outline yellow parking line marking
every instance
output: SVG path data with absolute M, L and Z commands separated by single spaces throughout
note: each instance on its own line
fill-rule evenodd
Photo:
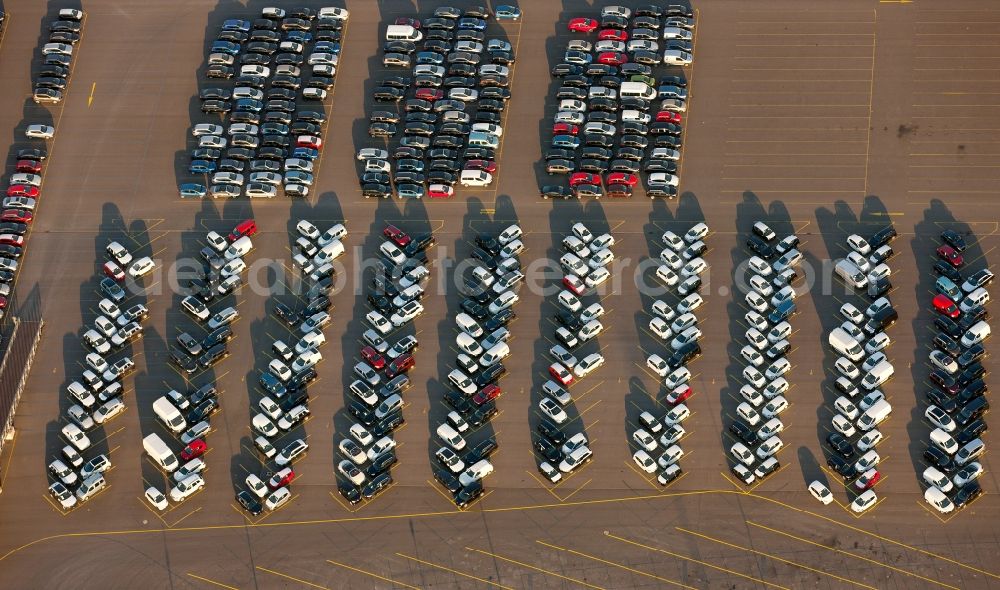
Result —
M 753 526 L 784 536 L 795 539 L 813 546 L 820 547 L 876 565 L 884 567 L 903 574 L 918 578 L 936 585 L 955 590 L 960 590 L 958 588 L 906 570 L 859 555 L 846 551 L 832 547 L 779 530 L 750 521 L 746 521 L 747 524 Z
M 494 586 L 508 590 L 513 590 L 513 588 L 482 578 L 441 565 L 430 562 L 398 552 L 396 552 L 396 555 L 428 566 L 437 568 L 461 576 L 479 581 L 489 585 Z
M 759 583 L 772 587 L 791 590 L 787 587 L 776 584 L 720 566 L 691 557 L 675 553 L 664 549 L 643 544 L 632 540 L 617 536 L 609 532 L 604 532 L 605 536 L 622 542 L 656 552 L 665 554 L 679 559 L 691 561 L 707 567 L 721 571 Z
M 676 530 L 727 546 L 772 559 L 790 565 L 820 574 L 832 577 L 838 580 L 873 590 L 877 590 L 874 586 L 870 586 L 866 584 L 849 579 L 793 561 L 754 549 L 734 544 L 718 539 L 679 527 L 675 527 Z
M 419 587 L 413 586 L 378 574 L 342 563 L 327 559 L 326 561 L 331 564 L 359 573 L 361 573 L 375 578 L 384 581 L 388 582 L 394 585 L 413 590 L 421 590 Z
M 189 572 L 186 575 L 193 578 L 206 582 L 213 585 L 231 590 L 239 590 L 239 588 L 208 579 Z
M 567 495 L 560 500 L 564 502 L 568 500 L 574 495 L 588 486 L 592 481 L 592 479 L 589 479 L 577 488 Z
M 694 587 L 665 578 L 643 571 L 618 563 L 606 560 L 602 558 L 584 553 L 571 549 L 565 548 L 550 544 L 540 540 L 536 540 L 537 543 L 556 550 L 565 552 L 586 558 L 631 572 L 682 588 L 693 590 L 698 590 Z
M 284 578 L 294 581 L 313 588 L 318 588 L 324 590 L 330 590 L 328 587 L 322 586 L 279 572 L 260 566 L 256 566 L 255 569 L 269 573 Z
M 594 585 L 578 579 L 570 577 L 526 563 L 522 562 L 490 552 L 483 550 L 464 546 L 466 550 L 479 553 L 493 557 L 493 558 L 508 562 L 536 571 L 557 577 L 561 579 L 575 583 L 583 586 L 600 590 L 604 590 L 603 587 Z

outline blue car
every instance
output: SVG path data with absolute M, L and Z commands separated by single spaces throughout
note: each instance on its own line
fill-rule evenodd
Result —
M 126 297 L 126 292 L 115 280 L 109 277 L 105 277 L 100 283 L 100 291 L 116 303 L 123 301 Z
M 285 35 L 285 40 L 288 41 L 299 42 L 297 43 L 308 44 L 312 39 L 312 34 L 308 32 L 300 31 L 294 30 L 296 31 L 288 31 Z
M 319 52 L 337 54 L 341 53 L 341 43 L 338 42 L 323 41 L 317 42 L 312 52 Z
M 486 23 L 484 20 L 470 17 L 464 17 L 459 20 L 458 25 L 458 29 L 470 29 L 478 31 L 484 31 L 486 28 Z
M 768 316 L 768 321 L 774 324 L 780 323 L 795 314 L 797 310 L 794 301 L 788 300 L 781 302 Z
M 313 161 L 319 157 L 319 151 L 315 149 L 303 147 L 296 147 L 292 153 L 292 158 L 306 159 L 307 160 Z
M 512 20 L 517 21 L 521 16 L 521 11 L 518 7 L 509 5 L 498 5 L 495 10 L 495 18 L 499 20 Z
M 191 174 L 210 174 L 216 171 L 216 163 L 208 160 L 194 160 L 190 163 L 189 170 Z
M 566 148 L 575 149 L 580 146 L 580 141 L 577 137 L 570 135 L 557 135 L 552 137 L 551 144 L 553 148 Z
M 224 53 L 235 56 L 239 54 L 240 48 L 238 44 L 227 41 L 215 41 L 211 48 L 211 53 Z
M 263 102 L 253 99 L 246 98 L 237 100 L 235 104 L 235 110 L 240 111 L 260 112 L 264 106 Z
M 234 30 L 249 33 L 251 26 L 251 22 L 246 20 L 238 19 L 230 19 L 225 21 L 222 26 L 222 30 Z
M 180 186 L 180 196 L 183 198 L 201 198 L 206 196 L 206 189 L 204 185 L 193 183 L 185 183 Z

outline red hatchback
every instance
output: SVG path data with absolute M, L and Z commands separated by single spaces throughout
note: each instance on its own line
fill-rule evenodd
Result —
M 411 239 L 407 234 L 395 226 L 390 224 L 385 227 L 382 235 L 390 240 L 399 247 L 403 247 L 410 243 Z
M 673 389 L 670 394 L 666 397 L 666 401 L 670 404 L 675 405 L 682 403 L 692 396 L 693 392 L 692 388 L 687 385 L 682 385 Z
M 601 64 L 614 65 L 621 65 L 628 62 L 628 58 L 626 54 L 621 52 L 612 52 L 603 52 L 599 54 L 596 61 Z
M 592 32 L 598 28 L 599 24 L 597 20 L 588 18 L 574 18 L 569 21 L 568 25 L 568 29 L 573 32 L 579 32 L 588 33 Z
M 656 115 L 655 122 L 666 122 L 678 124 L 682 123 L 682 117 L 680 113 L 675 111 L 659 111 Z
M 248 219 L 239 223 L 228 236 L 228 240 L 231 242 L 235 241 L 241 237 L 246 236 L 251 236 L 256 234 L 258 230 L 255 221 L 252 219 Z
M 965 262 L 963 256 L 951 246 L 943 245 L 936 249 L 937 255 L 953 266 L 951 267 L 958 268 Z
M 196 439 L 187 445 L 181 453 L 180 456 L 182 460 L 187 461 L 198 457 L 204 454 L 207 449 L 207 445 L 203 439 Z
M 17 185 L 11 185 L 7 190 L 7 196 L 13 196 L 34 198 L 38 198 L 39 194 L 39 190 L 38 187 L 27 185 L 15 184 Z
M 415 95 L 417 99 L 432 101 L 438 100 L 444 97 L 444 91 L 434 88 L 428 88 L 424 87 L 416 90 Z
M 495 173 L 497 166 L 495 162 L 487 160 L 476 159 L 467 161 L 464 166 L 464 169 L 471 170 L 482 170 L 491 173 Z
M 18 160 L 16 163 L 16 171 L 24 173 L 40 174 L 42 171 L 42 163 L 34 160 Z
M 360 350 L 361 357 L 376 370 L 382 370 L 386 364 L 384 357 L 373 348 L 370 346 L 365 346 Z
M 103 266 L 103 270 L 104 274 L 118 282 L 121 282 L 125 280 L 125 274 L 119 265 L 112 261 L 108 261 Z
M 598 175 L 584 172 L 580 172 L 571 174 L 569 181 L 570 186 L 574 187 L 581 184 L 591 184 L 600 186 L 603 183 Z
M 613 173 L 607 176 L 606 183 L 607 185 L 616 184 L 622 184 L 630 186 L 630 187 L 636 185 L 638 181 L 638 177 L 633 174 L 617 172 L 619 173 Z
M 949 298 L 945 295 L 939 294 L 933 298 L 932 303 L 935 310 L 940 313 L 952 319 L 957 318 L 960 314 L 959 307 Z
M 565 275 L 562 281 L 563 284 L 568 290 L 577 295 L 581 295 L 585 293 L 587 288 L 581 279 L 575 275 Z
M 422 25 L 420 21 L 417 19 L 406 17 L 397 17 L 394 22 L 395 25 L 407 25 L 412 27 L 415 29 L 420 29 Z
M 615 29 L 602 29 L 598 35 L 598 40 L 610 40 L 623 42 L 627 42 L 629 38 L 629 34 L 625 30 Z
M 388 364 L 385 374 L 387 378 L 391 379 L 408 371 L 415 366 L 415 357 L 411 354 L 405 354 L 395 359 L 395 360 Z
M 553 125 L 553 129 L 552 131 L 554 135 L 571 135 L 576 136 L 579 132 L 579 126 L 573 124 L 567 123 L 557 123 Z
M 24 237 L 16 234 L 7 233 L 5 234 L 0 234 L 0 244 L 5 245 L 10 245 L 18 247 L 24 247 Z
M 548 369 L 549 374 L 558 382 L 564 386 L 570 385 L 574 380 L 573 374 L 564 366 L 560 363 L 552 363 Z
M 321 138 L 317 136 L 304 135 L 296 137 L 296 147 L 304 147 L 319 150 L 321 149 L 323 143 Z
M 271 489 L 276 489 L 287 485 L 291 483 L 295 476 L 294 471 L 290 468 L 287 467 L 277 472 L 269 479 L 268 484 Z
M 5 209 L 0 216 L 0 221 L 10 221 L 22 223 L 30 223 L 33 219 L 33 215 L 31 211 L 19 209 Z
M 855 482 L 856 487 L 860 490 L 867 490 L 875 486 L 881 478 L 880 472 L 873 468 L 862 474 Z
M 499 397 L 501 393 L 501 389 L 495 384 L 490 384 L 474 395 L 473 402 L 477 405 L 481 405 L 491 400 L 493 400 Z
M 440 184 L 432 184 L 428 189 L 427 193 L 430 198 L 448 198 L 454 195 L 454 189 L 448 185 Z

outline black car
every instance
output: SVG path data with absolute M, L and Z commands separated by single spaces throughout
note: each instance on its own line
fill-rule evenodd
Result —
M 977 343 L 967 349 L 958 356 L 957 361 L 959 367 L 964 368 L 970 365 L 985 355 L 985 349 L 981 343 Z
M 465 397 L 462 393 L 452 389 L 447 389 L 444 394 L 444 399 L 446 403 L 459 412 L 464 415 L 471 413 L 475 408 L 471 400 Z
M 853 465 L 849 462 L 837 455 L 832 455 L 827 458 L 827 465 L 846 480 L 852 478 L 857 475 L 856 471 Z
M 923 457 L 928 463 L 930 465 L 946 473 L 950 473 L 955 467 L 955 465 L 948 454 L 936 447 L 929 447 L 923 452 Z
M 477 407 L 465 416 L 468 423 L 473 427 L 478 427 L 485 423 L 498 413 L 498 409 L 494 401 L 491 400 Z
M 188 414 L 187 418 L 188 424 L 195 424 L 203 420 L 207 419 L 213 414 L 219 410 L 217 398 L 208 398 L 199 404 Z
M 561 63 L 554 66 L 550 71 L 550 72 L 553 77 L 563 77 L 573 75 L 580 75 L 584 73 L 585 69 L 581 66 L 576 64 Z
M 700 346 L 697 342 L 692 342 L 683 346 L 672 354 L 667 361 L 669 366 L 673 369 L 675 369 L 698 357 L 702 353 Z
M 491 383 L 495 383 L 498 379 L 507 373 L 506 367 L 501 363 L 497 363 L 488 367 L 481 369 L 473 378 L 474 383 L 479 387 L 483 387 Z
M 247 490 L 242 490 L 236 495 L 236 499 L 240 506 L 252 516 L 256 516 L 261 514 L 264 509 L 256 497 Z
M 971 481 L 959 489 L 957 493 L 953 496 L 952 500 L 957 508 L 962 508 L 976 499 L 983 493 L 981 486 L 978 481 Z
M 934 389 L 925 390 L 925 397 L 928 402 L 929 403 L 937 406 L 947 413 L 952 414 L 958 409 L 958 405 L 947 393 Z
M 546 460 L 550 462 L 558 462 L 563 459 L 563 455 L 559 446 L 554 444 L 544 437 L 537 437 L 533 442 L 533 448 Z
M 748 445 L 753 445 L 760 441 L 756 432 L 749 426 L 743 422 L 736 420 L 731 423 L 728 430 L 735 435 L 744 443 Z
M 174 347 L 170 347 L 169 358 L 169 362 L 177 366 L 188 374 L 194 374 L 198 369 L 198 364 L 189 356 L 185 352 Z
M 374 436 L 379 437 L 387 435 L 394 431 L 395 429 L 400 427 L 405 421 L 401 412 L 397 411 L 386 416 L 370 427 L 370 431 Z
M 198 364 L 206 368 L 211 366 L 228 356 L 229 352 L 225 344 L 218 344 L 206 350 L 198 359 Z
M 507 325 L 517 317 L 512 308 L 506 308 L 490 316 L 483 325 L 484 329 L 491 332 L 499 328 Z
M 933 343 L 935 348 L 944 352 L 953 358 L 954 358 L 962 354 L 962 350 L 958 342 L 946 334 L 939 333 L 934 336 Z
M 829 434 L 826 438 L 826 442 L 828 446 L 843 457 L 846 458 L 851 458 L 856 454 L 853 446 L 848 439 L 839 433 L 834 432 Z
M 975 361 L 967 366 L 955 379 L 959 386 L 964 387 L 983 376 L 986 371 L 981 362 Z
M 980 418 L 989 411 L 990 405 L 985 395 L 974 399 L 963 406 L 954 416 L 955 421 L 960 425 L 964 426 L 975 420 Z
M 544 436 L 556 445 L 562 445 L 567 439 L 566 435 L 558 426 L 551 422 L 543 419 L 539 423 L 537 427 L 538 432 Z
M 988 428 L 987 423 L 981 419 L 976 419 L 970 423 L 957 433 L 954 437 L 958 444 L 963 445 L 981 436 Z
M 374 293 L 367 295 L 367 302 L 372 308 L 384 314 L 394 312 L 394 307 L 391 301 L 388 297 Z
M 960 329 L 967 330 L 980 321 L 988 319 L 989 315 L 987 310 L 981 306 L 977 306 L 977 307 L 970 309 L 962 314 L 957 323 Z
M 376 423 L 377 421 L 373 410 L 359 401 L 353 401 L 348 406 L 349 413 L 361 423 L 366 426 L 369 427 Z
M 961 252 L 965 251 L 967 246 L 964 237 L 954 230 L 949 229 L 941 233 L 940 237 L 945 243 L 953 247 L 956 251 Z
M 390 472 L 385 472 L 377 476 L 364 487 L 362 491 L 362 495 L 364 499 L 369 500 L 376 496 L 380 492 L 393 483 L 393 480 Z
M 483 485 L 481 481 L 475 481 L 467 486 L 454 495 L 454 503 L 460 508 L 464 508 L 467 506 L 483 494 L 484 490 Z
M 749 249 L 763 258 L 769 260 L 775 256 L 775 252 L 772 246 L 762 239 L 757 236 L 752 235 L 747 239 L 746 244 Z
M 473 447 L 466 455 L 466 463 L 471 465 L 482 459 L 488 459 L 498 448 L 498 444 L 494 437 L 490 437 Z
M 574 333 L 581 328 L 584 324 L 581 318 L 572 312 L 566 310 L 562 310 L 557 313 L 556 318 L 559 323 Z
M 284 396 L 288 393 L 286 388 L 279 378 L 276 377 L 269 372 L 262 372 L 258 378 L 259 384 L 268 392 L 280 398 Z
M 960 338 L 964 332 L 952 319 L 939 315 L 934 320 L 934 326 L 952 338 Z
M 943 260 L 938 260 L 934 265 L 933 269 L 937 274 L 948 278 L 957 283 L 962 281 L 961 273 L 947 262 Z
M 299 314 L 280 302 L 275 304 L 273 312 L 279 318 L 287 325 L 291 327 L 298 325 L 303 319 Z
M 454 475 L 447 471 L 438 467 L 434 467 L 433 470 L 434 478 L 447 490 L 452 493 L 455 493 L 462 489 L 462 487 L 458 480 Z
M 988 388 L 984 380 L 980 378 L 972 381 L 965 385 L 961 391 L 954 397 L 957 404 L 963 405 L 978 397 L 985 395 L 988 391 Z
M 352 505 L 356 504 L 361 501 L 361 490 L 350 482 L 345 480 L 338 479 L 337 485 L 339 493 Z
M 307 386 L 318 378 L 318 374 L 314 368 L 310 368 L 302 372 L 297 374 L 290 378 L 286 384 L 289 391 L 297 391 Z
M 891 242 L 897 235 L 896 231 L 891 225 L 873 234 L 872 237 L 868 239 L 868 243 L 873 250 Z

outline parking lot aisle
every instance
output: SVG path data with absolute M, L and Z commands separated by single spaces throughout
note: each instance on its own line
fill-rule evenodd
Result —
M 696 587 L 687 585 L 649 572 L 637 569 L 627 565 L 573 549 L 563 547 L 540 540 L 536 540 L 536 543 L 547 548 L 597 562 L 641 576 L 659 581 L 672 587 L 676 587 L 694 590 Z
M 514 564 L 521 567 L 535 571 L 567 581 L 585 587 L 599 590 L 603 590 L 603 587 L 599 586 L 568 576 L 546 569 L 491 552 L 466 546 L 466 550 L 491 557 L 492 559 Z
M 330 559 L 326 561 L 331 564 L 351 571 L 378 579 L 389 583 L 396 587 L 406 588 L 412 590 L 420 590 L 419 586 L 413 586 L 385 576 L 366 570 Z
M 747 10 L 737 11 L 726 110 L 720 192 L 726 202 L 736 202 L 744 191 L 751 191 L 764 198 L 786 199 L 793 195 L 812 195 L 811 200 L 820 201 L 828 197 L 860 197 L 865 193 L 871 92 L 874 75 L 875 15 L 873 10 L 850 9 L 837 11 L 792 9 L 788 10 Z

